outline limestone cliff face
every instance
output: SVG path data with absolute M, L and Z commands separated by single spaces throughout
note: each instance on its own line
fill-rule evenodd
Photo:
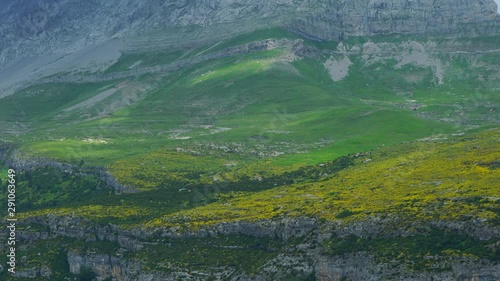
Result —
M 17 59 L 36 56 L 43 54 L 68 53 L 79 50 L 88 45 L 101 43 L 113 38 L 120 38 L 128 42 L 130 47 L 139 48 L 154 45 L 176 44 L 222 38 L 261 27 L 284 26 L 296 32 L 312 38 L 322 39 L 338 39 L 346 36 L 369 35 L 392 33 L 424 33 L 424 32 L 481 34 L 498 32 L 497 8 L 494 0 L 325 0 L 308 0 L 304 1 L 292 0 L 267 1 L 259 0 L 205 0 L 185 1 L 169 0 L 165 1 L 153 0 L 144 1 L 120 0 L 92 0 L 86 1 L 62 0 L 37 1 L 33 0 L 5 0 L 0 3 L 0 68 Z M 466 24 L 475 24 L 467 28 Z
M 289 25 L 290 29 L 310 37 L 320 39 L 341 39 L 346 36 L 355 36 L 389 34 L 395 33 L 408 34 L 431 33 L 441 33 L 454 34 L 467 33 L 471 35 L 484 33 L 495 32 L 496 25 L 495 20 L 497 13 L 496 5 L 494 1 L 465 0 L 461 1 L 435 0 L 358 0 L 348 1 L 330 0 L 325 2 L 323 11 L 295 21 Z M 468 27 L 467 24 L 475 24 L 475 27 Z
M 48 215 L 48 216 L 28 218 L 21 223 L 28 225 L 35 224 L 47 226 L 45 230 L 19 230 L 18 235 L 19 241 L 26 245 L 33 242 L 68 237 L 81 242 L 101 241 L 116 242 L 120 248 L 115 254 L 108 254 L 97 252 L 93 250 L 81 251 L 68 250 L 66 254 L 70 272 L 76 274 L 80 273 L 82 268 L 90 269 L 98 276 L 97 280 L 105 280 L 109 278 L 122 281 L 151 280 L 232 280 L 290 280 L 286 276 L 299 275 L 303 277 L 314 275 L 315 280 L 325 281 L 342 280 L 391 280 L 395 281 L 404 280 L 422 281 L 439 280 L 446 281 L 459 280 L 468 281 L 477 280 L 492 281 L 500 279 L 500 263 L 466 256 L 454 256 L 436 263 L 437 271 L 417 271 L 409 269 L 395 260 L 382 262 L 368 252 L 362 251 L 333 256 L 324 253 L 321 249 L 320 244 L 333 236 L 342 237 L 349 235 L 364 237 L 372 235 L 405 236 L 414 235 L 417 229 L 423 229 L 431 225 L 409 222 L 400 229 L 395 229 L 392 225 L 401 225 L 402 221 L 395 217 L 384 219 L 376 218 L 353 224 L 345 224 L 338 221 L 322 224 L 315 219 L 307 218 L 284 218 L 280 220 L 267 220 L 252 222 L 240 222 L 226 223 L 191 232 L 185 232 L 175 228 L 137 229 L 124 229 L 112 224 L 96 224 L 77 217 Z M 197 237 L 215 237 L 219 235 L 242 235 L 256 237 L 272 237 L 285 241 L 300 239 L 301 243 L 293 244 L 283 251 L 278 256 L 267 261 L 253 277 L 232 267 L 208 268 L 204 270 L 192 270 L 170 264 L 168 271 L 160 271 L 149 268 L 145 260 L 130 258 L 126 254 L 140 251 L 146 244 L 157 243 L 167 237 L 171 239 L 183 239 Z M 466 222 L 459 228 L 465 232 L 470 228 L 482 229 L 488 236 L 481 234 L 471 236 L 480 240 L 500 237 L 499 229 L 479 221 Z M 23 268 L 18 275 L 28 278 L 43 276 L 50 277 L 52 273 L 50 268 L 43 263 L 36 267 Z M 456 223 L 442 221 L 431 224 L 446 229 L 456 229 Z M 169 263 L 169 260 L 155 261 L 155 263 Z

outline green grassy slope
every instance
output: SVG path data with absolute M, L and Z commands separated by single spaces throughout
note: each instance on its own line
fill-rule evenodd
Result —
M 33 86 L 0 101 L 0 117 L 9 124 L 24 123 L 31 129 L 23 134 L 4 137 L 19 145 L 22 152 L 31 156 L 41 156 L 85 166 L 104 165 L 120 182 L 144 191 L 180 185 L 213 184 L 220 176 L 231 182 L 247 178 L 278 176 L 306 166 L 328 161 L 347 154 L 374 149 L 420 138 L 466 130 L 496 127 L 498 123 L 499 82 L 495 75 L 498 56 L 494 53 L 466 53 L 470 50 L 487 51 L 493 47 L 491 38 L 480 38 L 474 41 L 452 40 L 436 38 L 390 36 L 382 38 L 354 38 L 340 44 L 336 42 L 319 43 L 305 40 L 306 45 L 324 51 L 313 58 L 285 59 L 291 55 L 283 49 L 257 51 L 244 55 L 203 62 L 158 79 L 145 75 L 133 81 L 126 80 L 84 84 L 52 84 Z M 397 59 L 383 57 L 383 52 L 367 58 L 363 55 L 350 55 L 349 75 L 340 81 L 333 81 L 322 63 L 332 58 L 339 58 L 335 50 L 341 46 L 345 49 L 379 43 L 404 50 L 411 40 L 416 40 L 418 46 L 427 44 L 425 40 L 434 40 L 441 48 L 439 52 L 424 54 L 423 64 L 432 58 L 441 60 L 444 84 L 439 85 L 435 67 L 412 63 L 397 67 Z M 202 46 L 195 50 L 169 52 L 125 54 L 108 72 L 123 70 L 142 60 L 138 67 L 156 65 L 221 50 L 228 47 L 268 38 L 298 38 L 282 29 L 259 31 L 237 37 L 214 46 Z M 121 90 L 91 106 L 68 110 L 106 91 L 124 86 L 148 88 L 146 95 L 127 106 L 105 111 L 121 99 L 127 99 L 127 91 Z
M 257 143 L 266 149 L 275 144 L 286 141 L 311 147 L 296 149 L 311 152 L 309 164 L 349 153 L 422 137 L 497 122 L 498 114 L 494 109 L 498 102 L 498 81 L 492 73 L 490 55 L 480 56 L 476 59 L 485 64 L 472 67 L 468 55 L 442 55 L 447 66 L 444 85 L 438 85 L 430 67 L 406 66 L 395 70 L 391 61 L 368 65 L 359 57 L 351 56 L 352 65 L 348 76 L 343 81 L 333 82 L 322 64 L 329 56 L 314 59 L 306 58 L 290 63 L 280 62 L 283 51 L 273 50 L 202 63 L 169 76 L 157 82 L 144 100 L 120 110 L 89 120 L 82 111 L 61 115 L 62 110 L 76 104 L 117 83 L 113 82 L 102 85 L 57 85 L 37 86 L 2 101 L 4 120 L 30 122 L 35 131 L 20 139 L 27 151 L 67 161 L 81 158 L 109 165 L 120 158 L 120 151 L 128 151 L 127 155 L 133 155 L 163 147 L 189 146 L 190 142 L 216 142 L 221 143 L 238 142 L 247 148 Z M 286 33 L 263 31 L 231 40 L 225 43 L 231 45 L 244 43 L 254 39 L 266 38 L 267 34 L 290 38 Z M 89 138 L 109 139 L 107 146 L 83 141 Z M 319 148 L 313 144 L 321 142 L 325 159 L 313 152 Z M 26 93 L 45 91 L 55 94 L 30 96 Z M 201 126 L 228 128 L 217 133 Z M 142 142 L 141 148 L 134 148 L 132 143 Z M 148 84 L 149 79 L 141 78 L 139 83 Z M 260 141 L 254 141 L 253 136 L 261 136 Z M 113 103 L 111 98 L 101 103 Z M 397 43 L 399 39 L 392 39 L 391 43 Z M 411 111 L 417 105 L 419 110 Z
M 498 148 L 499 130 L 495 129 L 465 136 L 457 136 L 444 140 L 429 140 L 406 143 L 347 158 L 341 162 L 329 162 L 322 168 L 325 164 L 313 166 L 305 170 L 300 168 L 287 172 L 277 170 L 282 176 L 261 180 L 254 180 L 233 174 L 234 178 L 226 176 L 227 183 L 222 182 L 214 185 L 198 183 L 195 177 L 192 183 L 172 185 L 162 185 L 160 189 L 134 194 L 118 196 L 102 193 L 75 202 L 71 200 L 60 203 L 62 207 L 42 209 L 23 214 L 29 216 L 52 213 L 61 215 L 73 213 L 98 221 L 122 222 L 126 225 L 135 224 L 140 227 L 148 220 L 147 226 L 169 226 L 180 225 L 196 228 L 202 226 L 237 220 L 258 220 L 286 216 L 310 216 L 328 220 L 342 219 L 348 222 L 365 219 L 374 216 L 385 216 L 391 213 L 402 214 L 419 221 L 440 220 L 461 220 L 469 217 L 482 218 L 494 224 L 498 223 L 498 187 L 500 183 L 498 160 L 500 156 Z M 21 185 L 25 184 L 24 190 L 41 189 L 36 184 L 43 176 L 47 185 L 66 181 L 64 176 L 49 178 L 42 172 L 20 175 Z M 92 183 L 80 185 L 82 189 L 96 186 Z M 35 185 L 27 182 L 30 177 Z M 321 174 L 325 175 L 320 179 L 316 176 Z M 23 205 L 23 209 L 31 208 Z
M 23 218 L 48 215 L 76 215 L 97 223 L 112 223 L 124 228 L 179 227 L 190 230 L 213 226 L 222 222 L 257 221 L 287 217 L 314 217 L 322 224 L 334 223 L 349 224 L 396 217 L 425 225 L 432 221 L 465 222 L 476 219 L 489 226 L 499 227 L 499 123 L 500 83 L 498 76 L 498 53 L 486 52 L 495 48 L 496 37 L 473 40 L 389 36 L 381 38 L 353 38 L 341 43 L 304 41 L 305 46 L 319 49 L 319 55 L 291 60 L 287 50 L 268 50 L 203 62 L 162 77 L 147 74 L 135 79 L 83 84 L 49 84 L 33 86 L 0 101 L 0 121 L 6 126 L 25 125 L 26 130 L 0 136 L 2 140 L 16 144 L 22 155 L 46 157 L 74 164 L 74 171 L 43 167 L 18 173 L 18 214 Z M 451 230 L 426 228 L 422 234 L 409 237 L 332 237 L 321 244 L 322 253 L 336 255 L 365 250 L 376 255 L 381 263 L 402 262 L 414 271 L 428 270 L 435 261 L 424 257 L 435 256 L 439 262 L 455 257 L 470 257 L 498 261 L 498 250 L 490 246 L 498 241 L 481 241 Z M 128 253 L 128 258 L 145 260 L 148 269 L 169 270 L 144 257 L 170 262 L 176 266 L 199 269 L 229 266 L 251 273 L 290 245 L 273 239 L 229 236 L 167 242 Z M 190 50 L 125 54 L 107 73 L 168 63 L 267 38 L 298 38 L 282 29 L 256 31 L 212 46 L 202 46 Z M 21 252 L 30 257 L 28 265 L 50 262 L 56 276 L 70 277 L 67 264 L 61 263 L 62 252 L 69 250 L 117 254 L 116 244 L 77 244 L 62 237 L 56 241 L 37 241 Z M 367 59 L 362 54 L 339 55 L 338 48 L 363 47 L 365 43 L 390 44 L 396 49 L 414 40 L 421 43 L 434 40 L 441 47 L 416 56 L 424 65 L 411 63 L 396 67 L 399 59 L 378 55 Z M 97 166 L 104 167 L 120 182 L 141 192 L 117 195 L 96 175 Z M 347 58 L 352 62 L 347 77 L 334 82 L 324 66 L 326 60 Z M 118 91 L 92 105 L 69 110 L 113 88 Z M 47 250 L 47 243 L 58 243 L 62 248 Z M 37 256 L 40 251 L 48 253 L 44 262 Z M 145 89 L 139 97 L 133 96 L 136 89 Z M 31 225 L 33 233 L 45 226 Z M 442 69 L 441 85 L 436 64 Z M 401 256 L 400 248 L 410 253 Z M 233 260 L 246 260 L 235 265 Z M 7 167 L 0 166 L 3 175 Z

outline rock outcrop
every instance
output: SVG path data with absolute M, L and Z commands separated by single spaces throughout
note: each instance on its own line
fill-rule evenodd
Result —
M 15 149 L 15 146 L 11 145 L 4 145 L 0 147 L 0 158 L 3 164 L 18 170 L 33 170 L 42 167 L 51 167 L 69 174 L 86 176 L 93 175 L 98 177 L 105 182 L 107 187 L 114 189 L 116 193 L 132 193 L 138 191 L 133 187 L 120 184 L 104 167 L 93 167 L 83 168 L 73 164 L 63 163 L 50 158 L 27 156 Z

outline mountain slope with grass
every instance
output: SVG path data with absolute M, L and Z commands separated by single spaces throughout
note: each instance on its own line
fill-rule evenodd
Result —
M 16 170 L 18 223 L 18 272 L 14 277 L 5 270 L 6 258 L 1 256 L 0 277 L 15 280 L 493 280 L 499 279 L 500 130 L 500 42 L 492 2 L 463 1 L 457 6 L 445 1 L 426 4 L 417 12 L 402 8 L 407 1 L 384 1 L 361 8 L 361 1 L 286 2 L 262 4 L 259 0 L 248 4 L 209 2 L 197 5 L 194 1 L 178 7 L 147 8 L 144 2 L 123 4 L 124 11 L 132 11 L 126 19 L 120 14 L 94 33 L 96 42 L 110 39 L 120 45 L 102 45 L 51 59 L 31 61 L 44 67 L 14 63 L 29 79 L 0 84 L 11 92 L 0 97 L 0 186 L 7 191 L 7 169 Z M 54 28 L 73 1 L 53 2 L 40 11 L 54 10 L 47 24 L 29 34 L 33 44 L 55 33 L 58 41 L 65 31 Z M 432 20 L 449 19 L 437 30 L 419 23 L 441 8 L 442 13 Z M 89 3 L 78 5 L 93 14 L 97 6 Z M 7 62 L 11 49 L 3 48 L 1 60 Z M 223 33 L 235 20 L 234 33 Z M 9 4 L 10 9 L 23 6 L 24 1 Z M 272 18 L 282 8 L 289 12 Z M 173 12 L 166 19 L 159 16 L 167 11 Z M 7 209 L 7 201 L 0 201 L 0 208 Z M 169 40 L 180 39 L 174 48 Z M 132 33 L 141 26 L 143 34 Z M 273 28 L 262 28 L 271 21 Z

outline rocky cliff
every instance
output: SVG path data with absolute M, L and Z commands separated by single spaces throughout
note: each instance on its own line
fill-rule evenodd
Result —
M 309 37 L 321 40 L 337 40 L 349 36 L 377 35 L 398 33 L 403 34 L 440 33 L 457 35 L 461 34 L 478 35 L 497 31 L 498 25 L 495 2 L 470 0 L 463 1 L 431 0 L 371 0 L 343 1 L 329 0 L 321 11 L 297 20 L 288 25 L 290 29 Z
M 300 1 L 294 0 L 266 1 L 259 0 L 245 1 L 240 0 L 180 1 L 169 0 L 165 1 L 152 0 L 144 1 L 110 1 L 94 0 L 90 1 L 62 0 L 39 1 L 31 0 L 16 1 L 6 0 L 1 2 L 0 17 L 0 69 L 18 59 L 46 54 L 61 54 L 74 52 L 88 45 L 99 44 L 113 38 L 123 39 L 132 48 L 176 46 L 201 41 L 215 40 L 258 28 L 273 26 L 285 26 L 291 30 L 309 37 L 320 40 L 341 39 L 347 36 L 374 35 L 392 33 L 456 33 L 464 32 L 475 35 L 498 32 L 497 6 L 493 0 L 466 0 L 462 1 L 444 0 L 315 0 Z
M 406 237 L 415 235 L 432 225 L 406 221 L 396 217 L 383 219 L 375 218 L 355 224 L 346 224 L 339 221 L 323 224 L 314 219 L 306 218 L 288 218 L 250 222 L 240 222 L 220 224 L 210 228 L 193 231 L 180 231 L 176 228 L 139 229 L 124 229 L 112 224 L 97 224 L 77 217 L 48 215 L 48 216 L 25 219 L 21 224 L 27 226 L 43 225 L 44 228 L 25 228 L 18 233 L 23 246 L 29 247 L 34 243 L 69 238 L 75 245 L 81 242 L 90 243 L 98 241 L 117 244 L 119 249 L 114 252 L 106 252 L 90 247 L 85 250 L 67 249 L 65 253 L 70 271 L 74 274 L 78 274 L 84 269 L 89 269 L 97 275 L 98 280 L 163 280 L 289 280 L 291 276 L 324 281 L 341 280 L 460 280 L 464 281 L 481 280 L 490 281 L 499 280 L 500 264 L 484 259 L 459 255 L 442 259 L 436 256 L 428 255 L 424 259 L 435 260 L 435 268 L 425 271 L 415 270 L 395 260 L 382 260 L 365 249 L 361 251 L 332 256 L 324 251 L 329 238 L 356 237 L 356 239 L 383 237 Z M 278 255 L 268 260 L 253 275 L 229 266 L 208 268 L 197 270 L 176 265 L 171 257 L 160 261 L 148 255 L 137 258 L 136 254 L 148 245 L 171 244 L 165 248 L 168 252 L 172 244 L 179 243 L 186 238 L 196 238 L 207 239 L 234 235 L 245 237 L 271 238 L 287 242 Z M 50 278 L 53 274 L 49 265 L 42 263 L 25 267 L 23 261 L 18 276 L 33 278 L 40 276 Z M 473 221 L 461 226 L 460 229 L 479 228 L 485 231 L 474 238 L 481 240 L 500 237 L 497 228 L 478 221 Z M 158 264 L 168 264 L 168 271 L 148 268 L 149 261 Z M 441 221 L 434 223 L 443 229 L 454 229 L 456 225 L 450 222 Z M 400 229 L 394 229 L 394 224 L 400 225 Z M 29 262 L 34 257 L 28 257 L 25 262 Z M 484 237 L 483 233 L 487 233 L 492 237 Z

